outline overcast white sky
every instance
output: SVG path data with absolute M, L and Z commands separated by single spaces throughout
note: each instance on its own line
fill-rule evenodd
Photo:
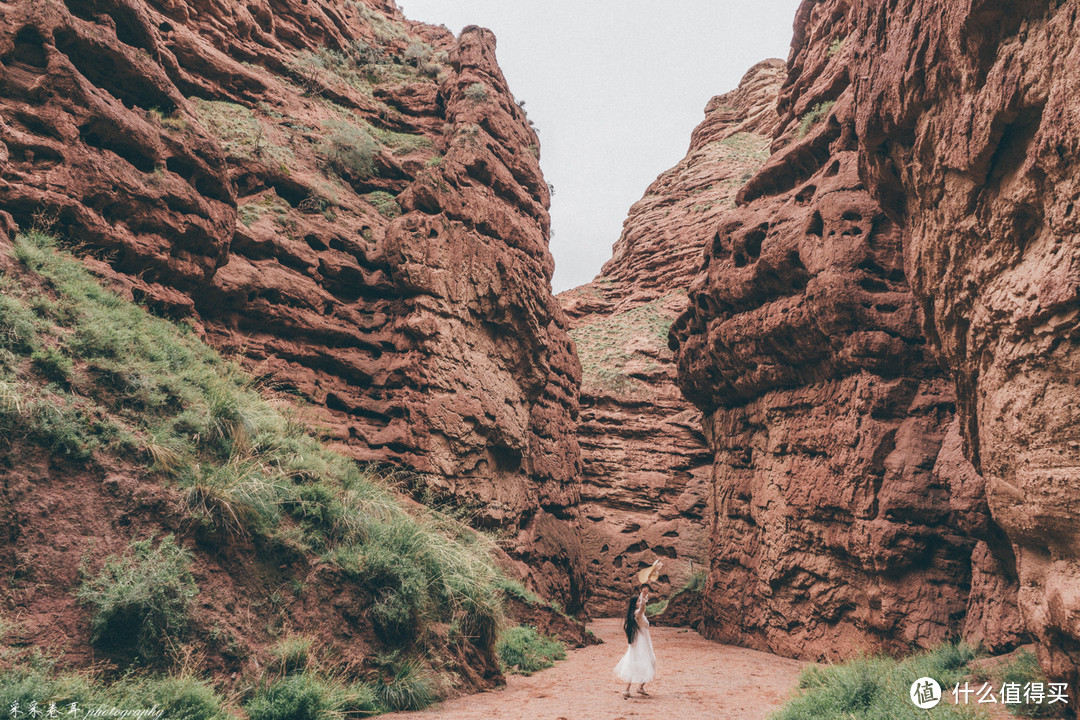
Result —
M 685 156 L 692 130 L 703 119 L 703 110 L 710 97 L 733 89 L 749 66 L 769 57 L 787 58 L 797 0 L 542 0 L 398 0 L 409 19 L 445 25 L 456 34 L 469 23 L 491 28 L 498 38 L 498 61 L 516 98 L 523 101 L 541 136 L 541 169 L 556 191 L 551 208 L 553 235 L 550 246 L 556 262 L 553 289 L 557 292 L 591 281 L 609 257 L 630 206 L 639 199 L 655 177 Z

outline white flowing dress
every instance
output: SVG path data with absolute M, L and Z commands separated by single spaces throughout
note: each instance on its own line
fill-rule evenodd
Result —
M 624 682 L 633 684 L 649 682 L 654 679 L 656 670 L 656 661 L 649 631 L 649 622 L 644 613 L 644 600 L 639 597 L 637 611 L 635 615 L 637 627 L 633 643 L 629 645 L 624 656 L 615 668 L 616 675 Z

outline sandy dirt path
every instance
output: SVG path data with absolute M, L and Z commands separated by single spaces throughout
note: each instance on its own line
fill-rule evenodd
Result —
M 631 718 L 685 720 L 765 720 L 795 688 L 803 663 L 761 652 L 717 644 L 683 628 L 654 627 L 650 628 L 658 664 L 657 680 L 645 686 L 653 697 L 624 699 L 621 694 L 624 687 L 612 672 L 627 647 L 618 619 L 600 619 L 588 625 L 605 643 L 569 652 L 566 660 L 530 677 L 509 676 L 506 688 L 450 700 L 422 711 L 385 716 L 400 720 L 627 720 Z

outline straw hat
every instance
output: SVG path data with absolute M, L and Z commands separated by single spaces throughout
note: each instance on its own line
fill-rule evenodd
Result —
M 663 565 L 662 560 L 658 559 L 649 567 L 641 569 L 638 573 L 638 577 L 639 583 L 643 585 L 649 583 L 657 582 L 660 573 L 660 569 Z

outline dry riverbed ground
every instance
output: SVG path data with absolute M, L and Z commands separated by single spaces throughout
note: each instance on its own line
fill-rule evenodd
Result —
M 678 720 L 765 720 L 794 691 L 803 663 L 761 652 L 717 644 L 685 628 L 651 627 L 651 632 L 658 663 L 657 679 L 645 687 L 653 697 L 622 698 L 623 686 L 612 671 L 627 647 L 619 619 L 599 619 L 589 626 L 605 643 L 568 652 L 566 660 L 530 677 L 510 676 L 505 689 L 457 698 L 419 712 L 395 714 L 393 720 L 605 720 L 667 718 Z

